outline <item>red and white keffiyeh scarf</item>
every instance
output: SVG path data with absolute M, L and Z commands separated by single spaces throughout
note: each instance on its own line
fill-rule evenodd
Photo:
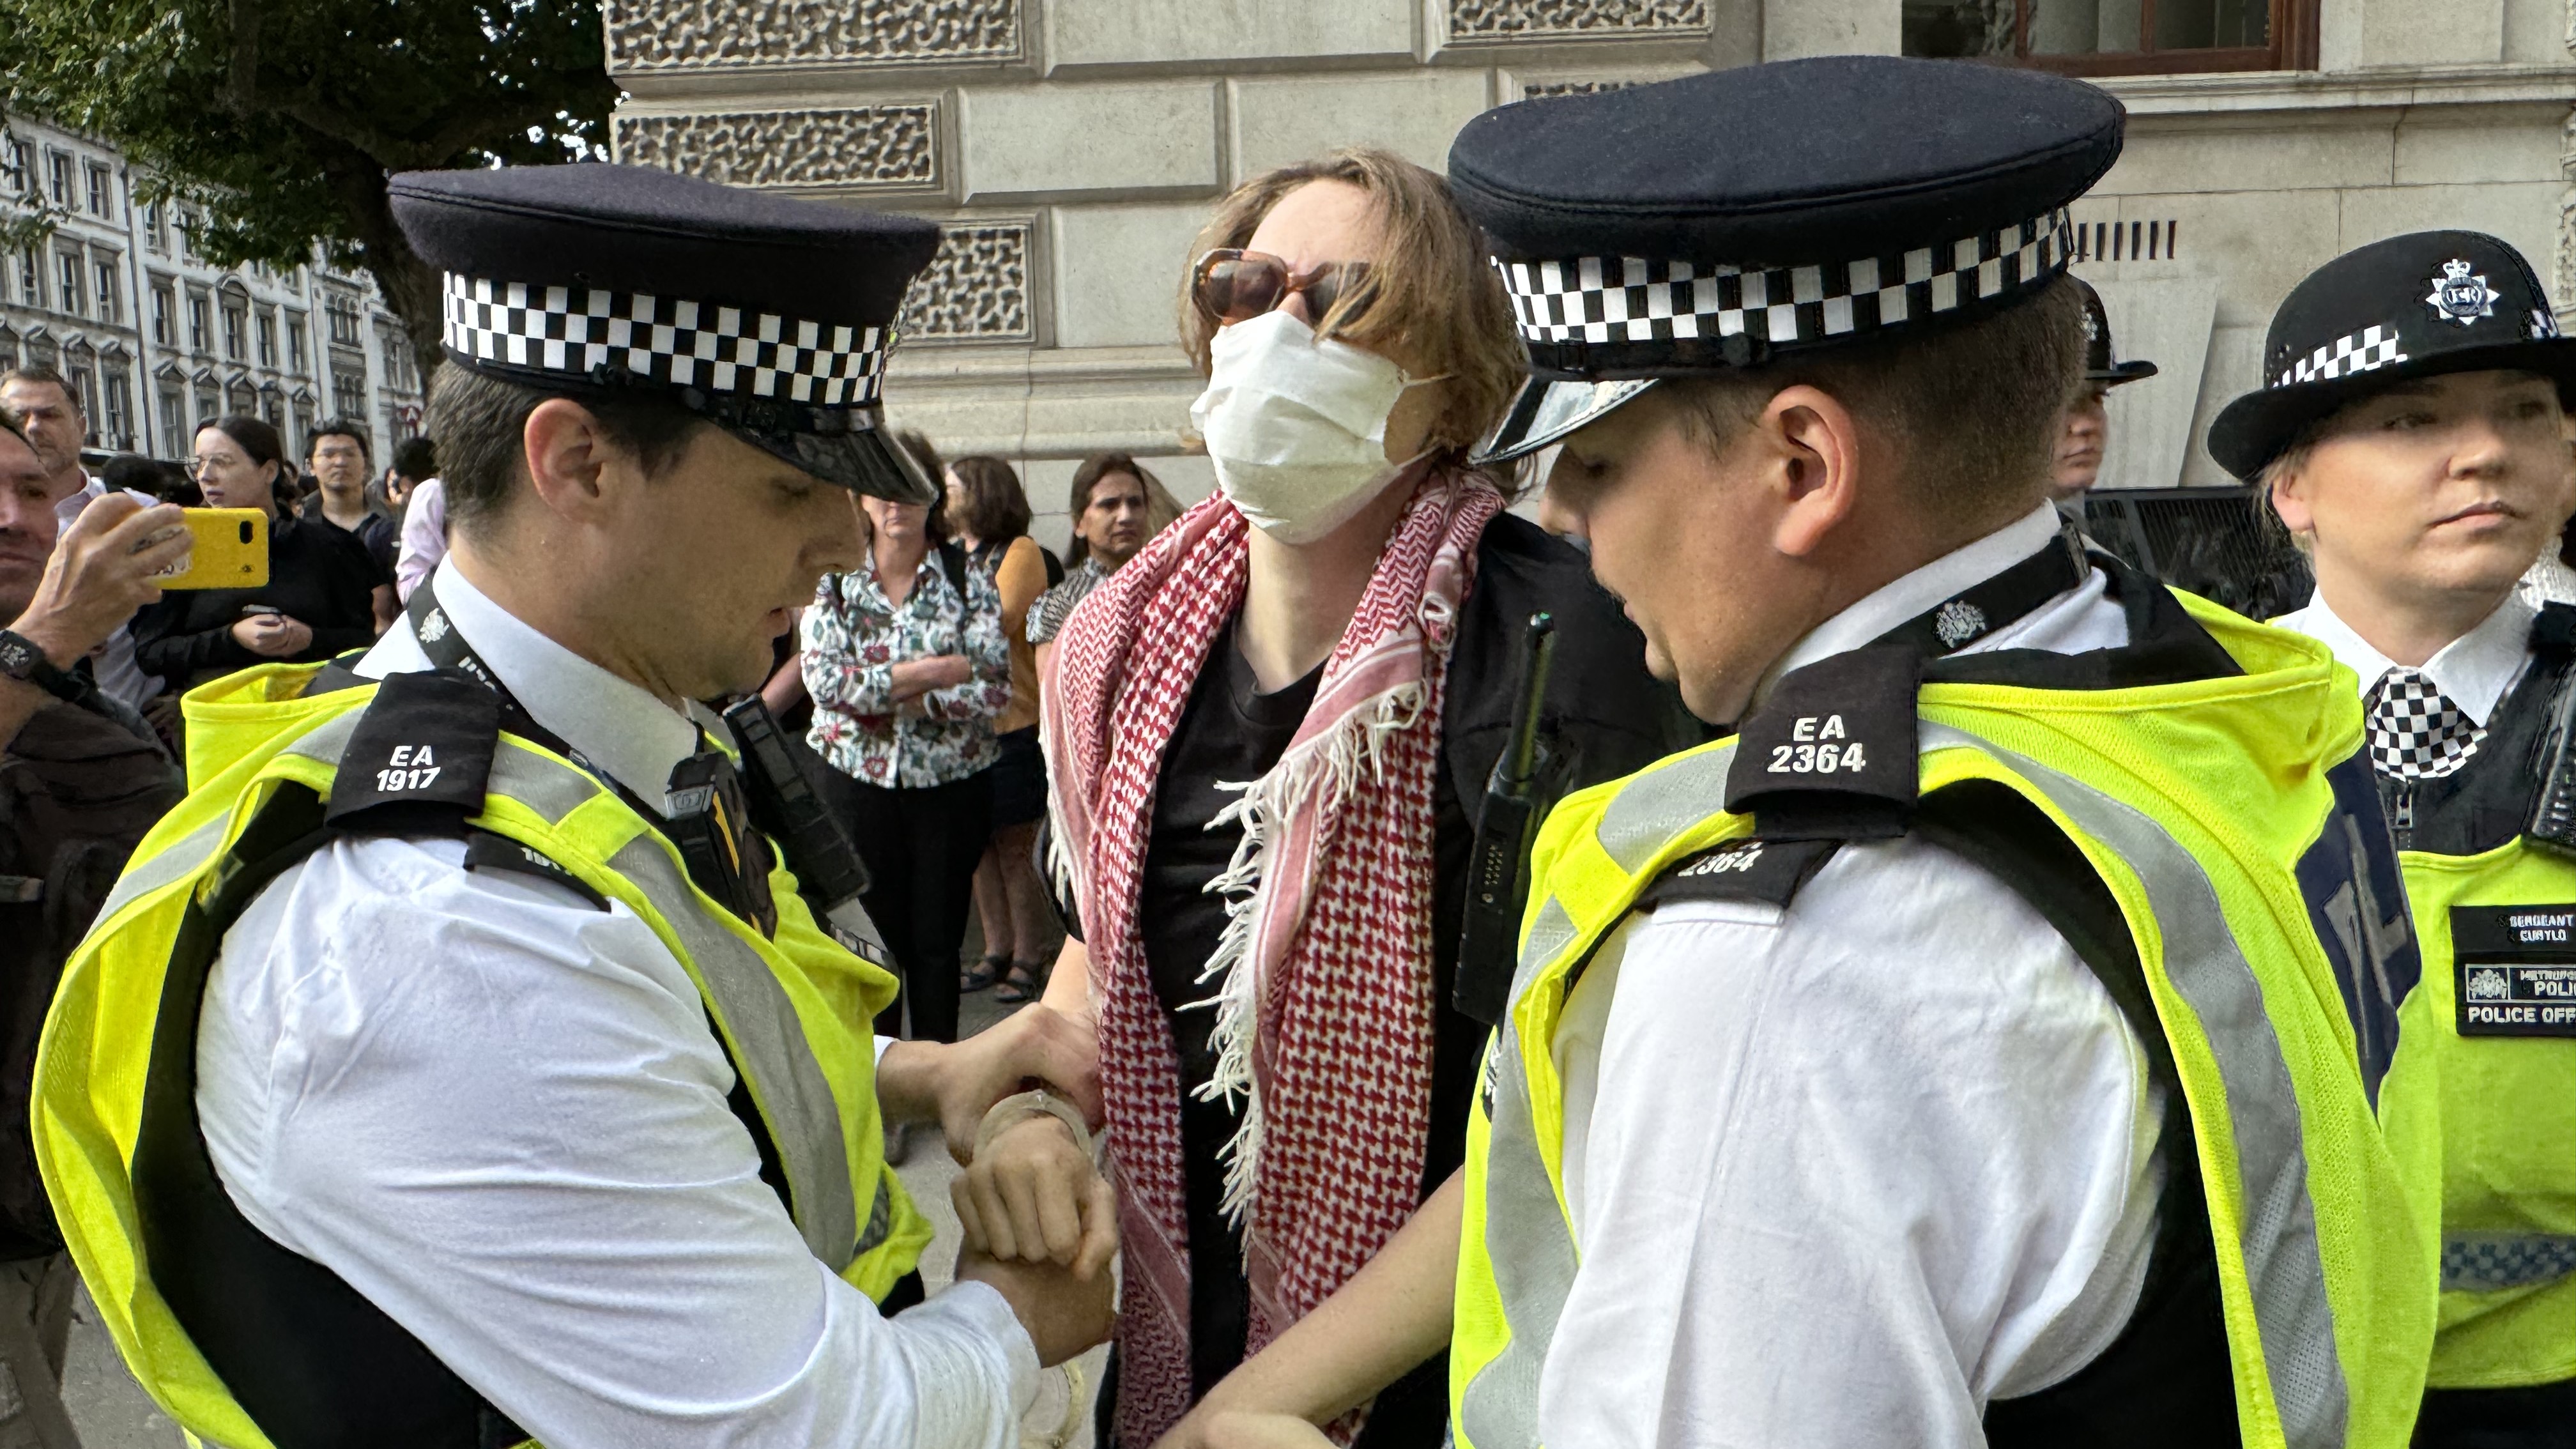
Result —
M 1315 699 L 1279 763 L 1220 818 L 1244 831 L 1230 868 L 1211 888 L 1227 892 L 1230 921 L 1205 975 L 1218 980 L 1215 1090 L 1242 1099 L 1242 1124 L 1230 1148 L 1225 1209 L 1243 1225 L 1253 1353 L 1347 1281 L 1417 1209 L 1428 1126 L 1435 1008 L 1431 940 L 1435 785 L 1443 688 L 1458 607 L 1472 581 L 1477 542 L 1502 499 L 1480 476 L 1427 470 L 1318 684 Z M 1245 596 L 1249 525 L 1219 493 L 1192 509 L 1082 601 L 1059 636 L 1043 694 L 1055 861 L 1085 926 L 1125 1258 L 1116 1436 L 1131 1447 L 1152 1444 L 1191 1404 L 1190 1305 L 1178 1056 L 1147 970 L 1136 912 L 1160 764 L 1210 648 Z M 1346 1443 L 1357 1416 L 1335 1427 Z

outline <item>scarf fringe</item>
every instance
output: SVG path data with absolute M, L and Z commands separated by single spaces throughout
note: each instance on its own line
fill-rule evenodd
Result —
M 1218 993 L 1185 1009 L 1214 1009 L 1218 1015 L 1209 1037 L 1216 1059 L 1211 1079 L 1193 1093 L 1201 1101 L 1243 1099 L 1238 1129 L 1220 1153 L 1227 1169 L 1220 1210 L 1238 1230 L 1245 1224 L 1258 1181 L 1266 1118 L 1252 1061 L 1261 983 L 1252 944 L 1265 881 L 1270 877 L 1280 821 L 1320 783 L 1322 792 L 1309 808 L 1327 812 L 1352 793 L 1365 769 L 1370 783 L 1383 781 L 1385 740 L 1417 724 L 1429 691 L 1418 682 L 1396 688 L 1354 710 L 1339 726 L 1292 750 L 1259 781 L 1218 783 L 1217 789 L 1243 792 L 1214 818 L 1209 829 L 1240 821 L 1242 833 L 1226 870 L 1204 887 L 1208 893 L 1224 895 L 1228 920 L 1217 947 L 1197 979 L 1199 985 L 1223 977 Z

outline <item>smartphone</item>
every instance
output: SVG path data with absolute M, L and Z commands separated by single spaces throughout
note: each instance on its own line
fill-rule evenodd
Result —
M 160 576 L 157 581 L 163 589 L 257 588 L 269 583 L 268 516 L 258 508 L 194 508 L 183 510 L 183 524 L 193 538 L 192 554 L 186 563 Z

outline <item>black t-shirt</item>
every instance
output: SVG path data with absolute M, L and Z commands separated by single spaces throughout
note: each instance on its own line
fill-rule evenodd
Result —
M 1560 640 L 1543 716 L 1566 763 L 1568 788 L 1622 776 L 1705 737 L 1671 690 L 1646 675 L 1641 638 L 1589 576 L 1586 559 L 1522 519 L 1498 516 L 1480 541 L 1477 581 L 1463 608 L 1449 669 L 1434 809 L 1433 963 L 1436 993 L 1431 1116 L 1422 1190 L 1426 1198 L 1461 1165 L 1469 1103 L 1488 1028 L 1452 1005 L 1466 878 L 1485 779 L 1502 747 L 1517 694 L 1519 634 L 1532 612 L 1555 614 Z M 1240 832 L 1205 827 L 1240 795 L 1215 784 L 1260 779 L 1284 753 L 1312 700 L 1322 669 L 1278 692 L 1262 695 L 1229 626 L 1213 645 L 1164 756 L 1140 888 L 1138 918 L 1147 967 L 1176 1045 L 1183 1091 L 1181 1130 L 1190 1257 L 1194 1397 L 1205 1393 L 1244 1357 L 1249 1306 L 1240 1235 L 1220 1212 L 1225 1169 L 1221 1154 L 1236 1129 L 1235 1109 L 1193 1095 L 1213 1076 L 1213 1007 L 1186 1007 L 1213 997 L 1220 983 L 1198 981 L 1225 927 L 1224 898 L 1204 890 L 1230 863 Z M 1432 1449 L 1442 1441 L 1447 1415 L 1446 1355 L 1422 1366 L 1380 1395 L 1360 1442 L 1362 1449 Z
M 375 636 L 372 590 L 382 579 L 358 537 L 339 528 L 285 516 L 271 526 L 269 583 L 254 589 L 171 591 L 136 613 L 132 625 L 138 665 L 181 689 L 234 670 L 271 662 L 315 662 L 372 644 Z M 286 660 L 270 660 L 243 647 L 229 632 L 251 603 L 266 605 L 311 627 L 313 638 L 304 650 Z

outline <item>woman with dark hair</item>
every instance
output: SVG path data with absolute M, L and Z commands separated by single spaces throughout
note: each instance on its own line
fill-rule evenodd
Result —
M 1181 284 L 1183 346 L 1209 384 L 1193 409 L 1219 488 L 1097 586 L 1058 635 L 1044 687 L 1052 862 L 1080 937 L 1057 960 L 1045 1005 L 1097 1029 L 1099 1070 L 1117 1176 L 1125 1293 L 1103 1444 L 1146 1449 L 1226 1374 L 1342 1285 L 1459 1166 L 1479 1059 L 1511 962 L 1458 959 L 1477 817 L 1514 713 L 1522 641 L 1533 613 L 1552 614 L 1560 641 L 1544 702 L 1544 738 L 1567 786 L 1619 777 L 1700 736 L 1577 551 L 1506 511 L 1501 486 L 1467 461 L 1520 385 L 1526 360 L 1501 282 L 1441 178 L 1384 151 L 1359 150 L 1253 177 L 1221 203 Z M 969 1237 L 1043 1255 L 1052 1232 L 1027 1211 L 1077 1147 L 1064 1124 L 1007 1107 L 956 1192 Z M 1369 1449 L 1430 1449 L 1444 1439 L 1444 1362 L 1417 1371 L 1379 1397 L 1358 1440 Z
M 138 665 L 180 691 L 254 664 L 314 662 L 370 645 L 376 637 L 374 598 L 378 574 L 362 543 L 342 530 L 309 524 L 279 506 L 280 489 L 293 489 L 293 472 L 276 429 L 256 417 L 228 416 L 209 421 L 196 435 L 192 472 L 209 508 L 258 508 L 268 516 L 269 580 L 259 588 L 173 591 L 138 612 L 132 625 Z
M 1072 480 L 1068 511 L 1072 536 L 1065 576 L 1032 604 L 1024 634 L 1034 653 L 1042 679 L 1054 639 L 1077 603 L 1181 514 L 1181 508 L 1159 481 L 1126 452 L 1105 452 L 1092 455 L 1079 466 Z
M 880 1035 L 898 1036 L 908 1003 L 912 1039 L 953 1042 L 958 1038 L 959 958 L 975 872 L 990 839 L 994 721 L 1009 702 L 1009 659 L 991 576 L 938 532 L 936 506 L 860 499 L 869 530 L 869 558 L 852 572 L 825 575 L 801 620 L 801 678 L 815 706 L 807 741 L 831 768 L 828 784 L 872 878 L 863 902 L 899 967 L 903 993 L 877 1020 Z
M 972 992 L 1002 981 L 995 999 L 1013 1005 L 1035 997 L 1044 968 L 1049 913 L 1033 862 L 1037 823 L 1045 813 L 1045 777 L 1037 737 L 1037 674 L 1024 623 L 1032 603 L 1061 573 L 1061 565 L 1026 533 L 1033 515 L 1019 477 L 1006 461 L 988 454 L 960 458 L 945 472 L 948 516 L 971 563 L 995 582 L 1002 632 L 1009 645 L 1012 699 L 994 725 L 999 754 L 994 768 L 993 836 L 975 878 L 975 895 L 987 950 L 981 964 L 965 977 L 962 989 Z

